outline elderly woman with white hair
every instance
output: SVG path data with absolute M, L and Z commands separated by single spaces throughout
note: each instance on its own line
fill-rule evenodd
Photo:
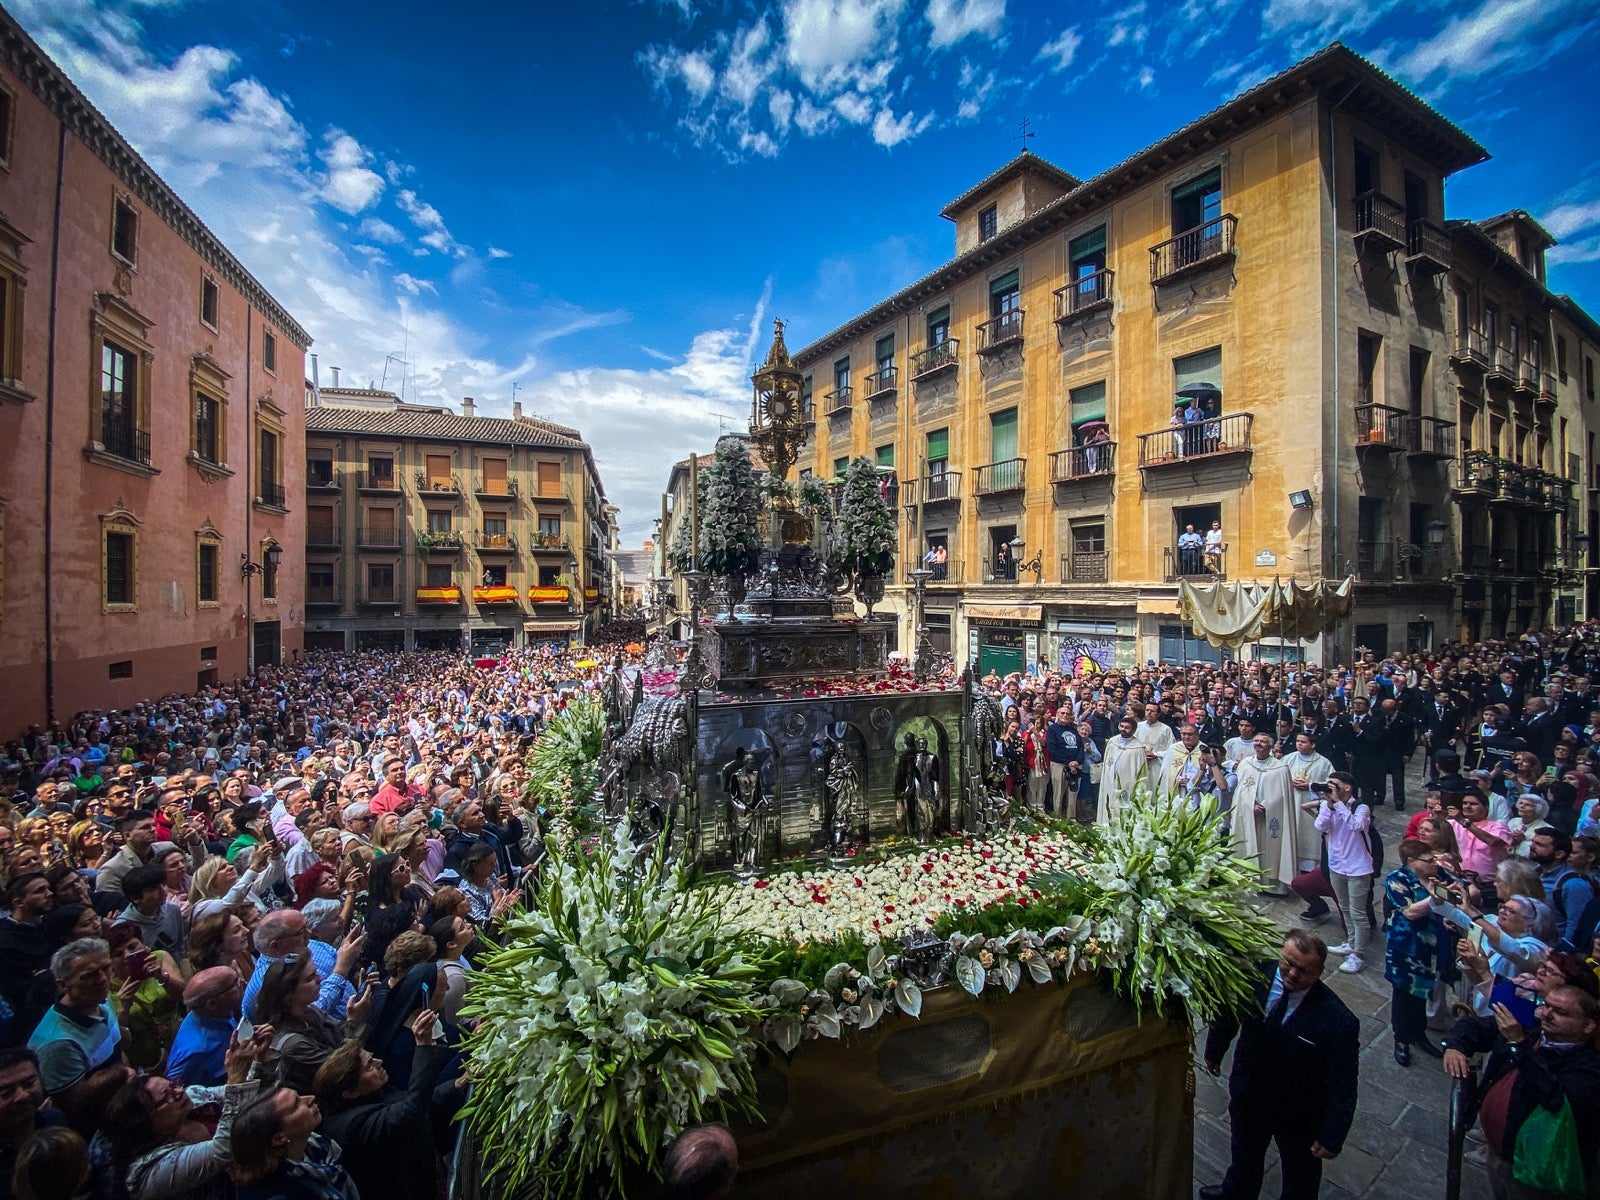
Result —
M 1506 822 L 1512 838 L 1512 854 L 1527 860 L 1531 854 L 1533 834 L 1544 823 L 1549 811 L 1549 802 L 1537 792 L 1527 792 L 1516 798 L 1513 816 Z

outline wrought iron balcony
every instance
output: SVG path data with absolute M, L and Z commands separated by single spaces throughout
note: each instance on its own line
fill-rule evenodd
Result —
M 1006 349 L 1021 346 L 1023 339 L 1023 328 L 1024 310 L 1014 309 L 1003 313 L 978 326 L 979 340 L 978 353 L 982 355 L 996 353 Z
M 1253 413 L 1238 413 L 1205 418 L 1181 428 L 1173 427 L 1139 435 L 1140 446 L 1139 469 L 1180 466 L 1189 463 L 1251 452 L 1251 432 Z
M 307 527 L 306 544 L 308 549 L 326 550 L 331 549 L 340 549 L 343 543 L 342 534 L 342 529 L 338 527 Z
M 454 530 L 420 531 L 416 537 L 418 552 L 424 554 L 459 554 L 463 548 L 465 539 L 460 532 Z
M 258 489 L 257 502 L 263 505 L 282 509 L 286 507 L 286 496 L 284 487 L 281 483 L 273 481 L 262 481 Z
M 384 587 L 369 587 L 361 593 L 359 603 L 363 605 L 381 606 L 391 606 L 398 603 L 398 594 L 394 586 Z
M 515 553 L 518 548 L 515 536 L 509 533 L 490 533 L 479 531 L 476 536 L 475 543 L 477 550 L 481 553 Z
M 867 374 L 864 379 L 864 387 L 865 397 L 869 402 L 878 398 L 893 394 L 897 388 L 898 372 L 896 367 L 891 365 L 877 372 Z
M 1531 397 L 1536 397 L 1538 393 L 1538 370 L 1530 360 L 1523 358 L 1518 365 L 1518 373 L 1516 383 L 1516 390 Z
M 1235 253 L 1235 236 L 1238 217 L 1231 213 L 1185 231 L 1151 248 L 1151 284 L 1163 283 L 1191 270 L 1232 258 Z
M 1407 448 L 1407 432 L 1408 414 L 1403 410 L 1378 403 L 1365 403 L 1354 406 L 1356 449 L 1398 453 Z
M 1212 557 L 1208 562 L 1201 548 L 1187 549 L 1174 545 L 1163 548 L 1164 578 L 1166 582 L 1177 582 L 1184 579 L 1217 581 L 1226 579 L 1226 551 Z
M 1453 347 L 1451 351 L 1451 359 L 1458 366 L 1475 369 L 1481 372 L 1486 370 L 1492 361 L 1492 354 L 1485 335 L 1481 330 L 1473 327 L 1457 330 Z
M 927 505 L 960 500 L 961 471 L 945 471 L 920 478 L 903 481 L 904 504 L 908 507 L 915 507 L 918 502 Z
M 1539 376 L 1539 388 L 1538 399 L 1543 402 L 1555 403 L 1557 399 L 1556 379 L 1553 373 L 1548 371 L 1540 371 Z
M 1089 275 L 1082 276 L 1054 292 L 1056 300 L 1056 312 L 1055 319 L 1057 323 L 1069 322 L 1078 317 L 1111 306 L 1113 299 L 1114 270 L 1102 269 Z
M 368 527 L 362 526 L 357 529 L 357 547 L 367 549 L 398 549 L 400 545 L 400 536 L 397 527 Z
M 1108 581 L 1108 551 L 1077 551 L 1060 556 L 1060 581 L 1065 584 L 1076 583 L 1104 583 Z
M 958 348 L 959 344 L 957 339 L 946 339 L 912 355 L 911 360 L 911 377 L 914 383 L 929 379 L 955 369 L 958 363 Z
M 853 390 L 848 384 L 824 394 L 824 402 L 826 415 L 830 417 L 850 414 Z
M 417 472 L 416 477 L 416 486 L 419 493 L 459 496 L 462 492 L 459 477 L 455 475 L 445 476 L 431 476 L 424 472 Z
M 1452 247 L 1448 233 L 1438 226 L 1426 220 L 1416 220 L 1411 222 L 1407 230 L 1406 263 L 1419 272 L 1434 275 L 1450 271 L 1453 261 Z
M 343 589 L 340 583 L 336 582 L 332 585 L 322 586 L 307 584 L 305 594 L 305 605 L 310 606 L 343 606 Z
M 1368 191 L 1356 197 L 1354 239 L 1359 250 L 1371 246 L 1385 252 L 1407 247 L 1407 231 L 1403 205 L 1377 191 Z
M 1498 345 L 1491 347 L 1491 357 L 1485 372 L 1486 379 L 1503 382 L 1512 385 L 1516 382 L 1518 367 L 1517 359 L 1508 347 Z
M 356 472 L 357 489 L 363 491 L 374 492 L 397 493 L 402 491 L 393 472 L 377 473 L 370 471 Z
M 1456 450 L 1455 423 L 1441 418 L 1420 416 L 1410 416 L 1405 419 L 1405 439 L 1407 455 L 1413 458 L 1432 460 L 1446 460 L 1455 458 Z
M 475 494 L 481 497 L 508 499 L 515 499 L 518 495 L 517 481 L 513 479 L 501 479 L 491 480 L 480 476 L 475 486 Z
M 1395 579 L 1396 543 L 1391 540 L 1362 540 L 1357 543 L 1356 575 L 1360 580 L 1370 582 L 1387 582 Z
M 530 536 L 530 550 L 536 553 L 569 553 L 571 549 L 571 541 L 567 535 L 538 532 Z
M 151 460 L 151 441 L 149 432 L 138 428 L 130 421 L 107 417 L 102 418 L 100 444 L 106 453 L 128 461 L 148 465 Z
M 308 491 L 339 490 L 342 483 L 342 473 L 333 469 L 319 470 L 316 464 L 308 464 L 306 480 L 306 487 Z
M 964 582 L 962 560 L 947 557 L 944 563 L 931 562 L 924 558 L 920 565 L 932 572 L 928 581 L 929 585 L 946 585 Z
M 1116 443 L 1112 441 L 1092 443 L 1055 452 L 1050 455 L 1050 479 L 1053 484 L 1085 479 L 1110 477 L 1114 472 Z
M 976 467 L 974 494 L 980 496 L 1025 490 L 1025 472 L 1026 458 L 1014 458 Z

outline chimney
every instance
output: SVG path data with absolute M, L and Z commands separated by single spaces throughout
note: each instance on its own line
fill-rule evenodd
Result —
M 464 397 L 461 406 L 463 416 L 467 418 L 475 418 L 475 400 L 471 397 Z
M 521 402 L 514 400 L 512 404 L 512 416 L 514 420 L 521 420 L 523 416 Z
M 341 368 L 337 366 L 331 366 L 330 369 L 333 379 L 332 387 L 336 389 L 340 387 L 340 376 Z

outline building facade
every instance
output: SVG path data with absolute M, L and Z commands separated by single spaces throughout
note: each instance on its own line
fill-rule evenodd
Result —
M 305 563 L 308 649 L 469 648 L 483 652 L 510 645 L 575 644 L 595 632 L 610 598 L 606 551 L 611 535 L 603 487 L 590 449 L 576 430 L 522 414 L 518 405 L 512 419 L 478 417 L 473 399 L 464 399 L 461 412 L 402 402 L 395 394 L 374 389 L 330 388 L 315 392 L 306 413 L 305 501 L 306 515 Z
M 308 335 L 103 117 L 7 13 L 0 11 L 0 453 L 5 459 L 0 494 L 0 669 L 10 681 L 0 700 L 0 726 L 11 728 L 230 680 L 299 651 L 304 608 L 299 505 L 304 457 L 301 392 Z
M 1177 619 L 1178 582 L 1355 579 L 1355 616 L 1310 651 L 1340 660 L 1360 645 L 1381 652 L 1588 611 L 1576 553 L 1587 510 L 1574 489 L 1594 476 L 1595 409 L 1577 365 L 1596 354 L 1593 322 L 1544 286 L 1541 243 L 1520 258 L 1497 247 L 1501 227 L 1445 220 L 1444 180 L 1488 157 L 1475 141 L 1368 62 L 1335 44 L 1086 182 L 1025 152 L 948 205 L 957 255 L 947 264 L 799 351 L 812 430 L 800 467 L 829 477 L 863 454 L 897 473 L 903 561 L 888 604 L 907 618 L 906 570 L 928 565 L 926 620 L 935 647 L 1006 671 L 1036 662 L 1113 664 L 1217 656 Z M 1573 371 L 1549 395 L 1485 385 L 1457 348 L 1481 310 L 1455 308 L 1458 292 L 1515 290 L 1521 343 L 1502 322 L 1493 339 L 1518 362 L 1565 347 Z M 1509 595 L 1496 583 L 1476 619 L 1465 564 L 1470 548 L 1516 544 L 1527 557 Z M 1538 494 L 1481 496 L 1464 484 L 1470 453 L 1495 438 Z M 1474 514 L 1496 508 L 1492 529 Z

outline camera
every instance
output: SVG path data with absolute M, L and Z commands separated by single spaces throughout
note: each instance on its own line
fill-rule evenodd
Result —
M 1332 789 L 1330 784 L 1326 782 L 1311 782 L 1308 786 L 1308 790 L 1314 794 L 1323 795 L 1330 793 Z

